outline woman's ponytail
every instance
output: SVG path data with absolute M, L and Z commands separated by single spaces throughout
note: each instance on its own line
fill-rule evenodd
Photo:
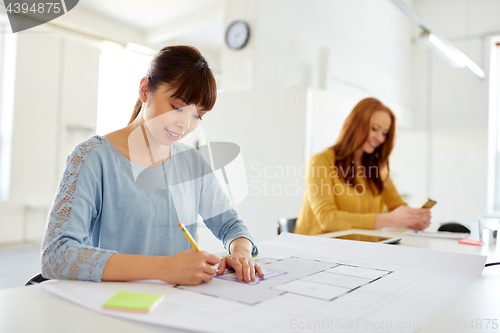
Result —
M 131 124 L 137 117 L 140 112 L 142 106 L 142 102 L 140 98 L 139 97 L 134 107 L 133 113 L 130 119 L 128 124 Z

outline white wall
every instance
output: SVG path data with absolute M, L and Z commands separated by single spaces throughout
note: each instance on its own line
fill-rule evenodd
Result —
M 223 52 L 222 72 L 224 76 L 239 63 L 242 68 L 254 68 L 253 87 L 258 89 L 274 87 L 305 85 L 325 90 L 315 92 L 312 126 L 313 132 L 306 145 L 306 154 L 310 155 L 332 144 L 335 140 L 343 120 L 358 98 L 373 96 L 379 98 L 396 112 L 399 121 L 397 142 L 391 160 L 391 173 L 399 191 L 407 197 L 410 204 L 416 206 L 429 196 L 440 202 L 433 210 L 433 222 L 455 220 L 467 222 L 486 212 L 488 113 L 488 80 L 480 80 L 468 69 L 455 69 L 428 49 L 419 39 L 420 29 L 388 1 L 332 1 L 269 0 L 256 2 L 256 11 L 247 15 L 253 31 L 248 51 L 232 51 L 226 48 Z M 500 22 L 494 14 L 500 12 L 500 2 L 493 0 L 416 0 L 410 3 L 424 20 L 488 72 L 489 40 L 493 32 L 500 32 Z M 236 18 L 229 13 L 226 22 Z
M 388 1 L 357 0 L 353 1 L 276 1 L 259 1 L 256 34 L 273 38 L 261 38 L 256 44 L 256 83 L 258 87 L 287 86 L 307 84 L 320 90 L 315 92 L 310 143 L 307 153 L 308 157 L 335 143 L 344 120 L 357 102 L 366 97 L 377 97 L 394 111 L 398 120 L 398 136 L 394 152 L 391 157 L 391 171 L 395 184 L 411 205 L 416 205 L 425 198 L 426 170 L 424 162 L 426 158 L 426 134 L 419 131 L 413 103 L 413 56 L 414 46 L 411 40 L 417 28 Z M 276 16 L 283 12 L 277 23 Z M 322 83 L 323 75 L 326 82 Z
M 217 83 L 219 89 L 224 91 L 247 90 L 255 89 L 255 55 L 256 41 L 260 38 L 254 33 L 254 28 L 257 23 L 257 0 L 225 0 L 225 30 L 234 20 L 242 20 L 248 23 L 250 27 L 250 38 L 244 48 L 239 50 L 231 50 L 225 43 L 221 51 L 220 60 L 220 65 L 221 75 L 220 79 Z
M 34 34 L 18 34 L 17 47 L 16 72 L 12 148 L 10 195 L 8 201 L 1 204 L 1 242 L 17 242 L 23 240 L 24 204 L 43 205 L 47 203 L 46 199 L 53 187 L 56 147 L 56 113 L 59 97 L 57 93 L 59 87 L 60 37 L 52 34 L 45 34 L 41 36 Z
M 62 39 L 61 84 L 59 93 L 60 103 L 58 111 L 58 154 L 57 159 L 58 163 L 55 174 L 58 181 L 61 176 L 67 155 L 72 151 L 76 144 L 84 140 L 95 133 L 97 120 L 98 76 L 100 49 L 83 41 L 74 40 L 68 37 Z
M 57 32 L 37 32 L 36 28 L 31 31 L 17 34 L 17 48 L 12 150 L 10 196 L 7 202 L 0 202 L 0 243 L 9 243 L 41 239 L 48 211 L 54 198 L 66 157 L 77 143 L 89 136 L 93 132 L 67 131 L 67 125 L 86 125 L 95 128 L 97 103 L 97 78 L 99 50 L 90 44 Z
M 415 48 L 415 67 L 423 69 L 415 73 L 415 86 L 425 88 L 415 89 L 414 100 L 419 127 L 426 128 L 430 147 L 428 190 L 429 196 L 440 202 L 433 210 L 433 221 L 471 221 L 486 213 L 487 189 L 488 104 L 489 37 L 500 34 L 500 22 L 496 14 L 500 11 L 500 1 L 488 0 L 415 0 L 415 8 L 418 14 L 437 31 L 443 35 L 487 72 L 487 79 L 481 80 L 467 69 L 455 69 L 435 54 L 429 52 L 425 45 L 417 41 Z
M 290 153 L 302 159 L 302 167 L 311 155 L 334 144 L 344 120 L 357 102 L 366 97 L 377 97 L 392 108 L 398 117 L 399 137 L 393 157 L 392 171 L 396 185 L 411 199 L 424 197 L 425 168 L 419 168 L 426 160 L 425 135 L 417 132 L 412 97 L 412 78 L 413 50 L 412 37 L 417 28 L 388 1 L 356 0 L 352 1 L 328 0 L 303 1 L 297 0 L 274 0 L 252 1 L 241 0 L 227 4 L 231 8 L 226 13 L 226 23 L 241 18 L 249 21 L 251 32 L 249 45 L 238 52 L 225 47 L 222 53 L 223 91 L 242 90 L 241 86 L 225 84 L 232 81 L 227 76 L 233 74 L 233 80 L 242 80 L 249 76 L 253 79 L 251 86 L 259 91 L 272 90 L 278 87 L 290 87 L 307 86 L 314 89 L 308 91 L 307 104 L 303 107 L 309 122 L 299 126 L 308 126 L 304 150 L 293 149 Z M 268 105 L 275 105 L 277 95 L 268 100 L 260 99 L 259 110 L 266 110 L 268 115 L 277 111 Z M 276 140 L 281 134 L 270 134 L 266 148 L 271 151 L 278 151 L 283 148 Z M 240 2 L 255 4 L 255 8 L 241 13 L 230 6 L 237 7 Z M 289 116 L 283 121 L 294 128 L 303 120 Z M 275 199 L 293 206 L 297 213 L 301 207 L 284 196 Z M 280 216 L 264 210 L 262 216 L 268 215 L 270 224 Z M 239 142 L 252 146 L 252 140 L 245 142 L 246 138 L 241 137 Z M 248 75 L 248 69 L 253 70 L 253 75 Z M 233 108 L 232 112 L 242 112 Z
M 291 0 L 264 0 L 258 2 L 257 20 L 254 32 L 256 47 L 256 87 L 307 85 L 320 89 L 319 79 L 323 71 L 327 72 L 327 90 L 333 82 L 341 82 L 354 85 L 369 92 L 381 94 L 387 98 L 409 104 L 411 95 L 409 83 L 411 64 L 411 45 L 410 34 L 412 26 L 389 1 L 355 0 L 315 0 L 311 1 Z M 320 61 L 322 50 L 327 53 L 325 64 Z
M 473 219 L 486 211 L 487 121 L 488 80 L 481 81 L 466 69 L 453 69 L 418 40 L 418 29 L 387 0 L 226 0 L 225 5 L 226 25 L 235 19 L 245 19 L 250 23 L 251 35 L 249 45 L 241 51 L 233 51 L 224 46 L 220 53 L 221 93 L 214 112 L 204 125 L 208 140 L 233 141 L 241 146 L 249 177 L 253 174 L 248 163 L 301 167 L 311 154 L 333 144 L 344 118 L 358 99 L 370 96 L 377 97 L 394 109 L 399 119 L 399 135 L 391 161 L 392 174 L 398 188 L 415 205 L 427 194 L 440 202 L 434 209 L 434 221 Z M 16 85 L 11 200 L 0 205 L 0 242 L 14 242 L 23 240 L 22 224 L 43 214 L 26 206 L 47 206 L 52 202 L 63 159 L 76 142 L 91 134 L 65 132 L 65 125 L 73 123 L 91 126 L 95 120 L 98 51 L 94 46 L 76 40 L 64 41 L 59 33 L 20 35 Z M 423 19 L 488 71 L 488 32 L 500 30 L 496 13 L 500 12 L 500 2 L 496 0 L 415 0 L 410 2 Z M 301 195 L 293 198 L 250 196 L 237 209 L 259 242 L 275 235 L 277 217 L 298 215 Z M 60 25 L 95 23 L 98 28 L 90 31 L 122 41 L 130 34 L 132 41 L 141 42 L 142 33 L 99 17 L 93 20 L 89 14 L 71 11 Z
M 216 105 L 203 122 L 203 129 L 207 141 L 215 142 L 219 141 L 235 143 L 240 146 L 245 166 L 248 184 L 248 195 L 243 202 L 235 207 L 240 217 L 248 227 L 256 241 L 267 240 L 277 235 L 277 220 L 282 217 L 298 217 L 303 191 L 303 173 L 306 132 L 307 89 L 303 87 L 275 88 L 238 92 L 224 92 L 219 94 Z

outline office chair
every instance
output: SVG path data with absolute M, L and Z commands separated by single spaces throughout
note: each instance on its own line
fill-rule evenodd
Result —
M 39 284 L 40 283 L 49 280 L 49 279 L 43 277 L 41 273 L 40 273 L 30 279 L 25 285 L 26 286 Z
M 283 232 L 293 233 L 293 229 L 294 230 L 297 218 L 293 218 L 289 219 L 285 218 L 280 218 L 278 221 L 278 235 L 282 233 Z

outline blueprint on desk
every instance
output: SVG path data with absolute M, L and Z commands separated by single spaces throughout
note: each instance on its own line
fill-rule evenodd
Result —
M 145 322 L 195 331 L 232 332 L 238 331 L 247 332 L 293 332 L 302 328 L 338 330 L 372 331 L 374 326 L 382 323 L 396 327 L 399 323 L 414 323 L 395 330 L 399 332 L 411 332 L 418 328 L 415 323 L 424 323 L 479 276 L 483 269 L 486 257 L 443 252 L 397 246 L 288 234 L 283 234 L 272 240 L 258 244 L 260 255 L 255 260 L 267 274 L 264 279 L 252 284 L 241 282 L 234 278 L 234 273 L 229 273 L 197 286 L 173 286 L 156 281 L 129 283 L 59 282 L 42 284 L 43 288 L 80 305 L 102 313 Z M 147 315 L 111 312 L 102 309 L 102 303 L 119 290 L 148 293 L 165 293 L 165 301 L 153 312 Z
M 256 260 L 266 275 L 255 283 L 247 283 L 236 280 L 235 273 L 225 274 L 208 283 L 197 286 L 181 286 L 177 288 L 251 305 L 255 305 L 287 293 L 299 295 L 327 301 L 332 301 L 357 289 L 372 290 L 374 286 L 391 285 L 394 291 L 413 284 L 423 278 L 417 275 L 410 275 L 394 274 L 393 267 L 363 267 L 346 263 L 338 263 L 336 259 L 329 261 L 327 257 L 323 260 L 303 258 L 299 255 L 290 257 L 281 257 L 271 254 L 267 256 L 262 256 Z M 234 283 L 226 283 L 230 280 Z

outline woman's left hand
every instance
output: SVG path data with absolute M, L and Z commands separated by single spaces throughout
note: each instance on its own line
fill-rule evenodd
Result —
M 225 269 L 229 268 L 233 268 L 239 280 L 247 282 L 256 281 L 255 273 L 257 273 L 260 278 L 264 277 L 262 270 L 254 261 L 248 251 L 236 251 L 227 256 L 222 258 L 217 270 L 216 275 L 222 275 L 225 271 Z

